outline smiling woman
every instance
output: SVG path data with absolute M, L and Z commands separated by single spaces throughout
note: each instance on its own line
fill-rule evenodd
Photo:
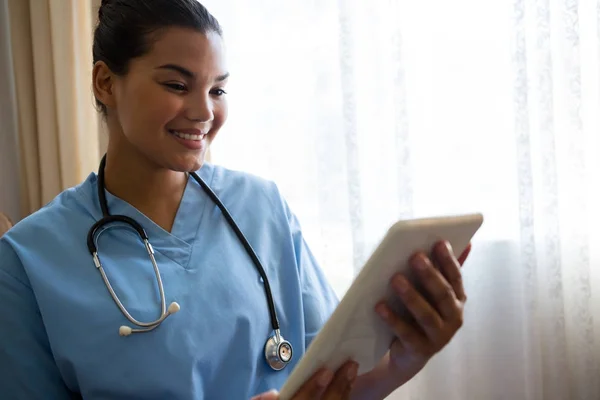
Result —
M 304 239 L 299 222 L 274 183 L 258 177 L 206 163 L 205 153 L 227 119 L 226 87 L 228 74 L 221 28 L 215 18 L 196 0 L 104 0 L 99 10 L 99 22 L 94 35 L 93 92 L 107 125 L 109 142 L 97 174 L 92 172 L 85 181 L 61 193 L 47 206 L 22 221 L 0 239 L 0 304 L 10 304 L 0 312 L 0 347 L 0 388 L 10 399 L 62 398 L 241 399 L 281 387 L 337 304 L 336 296 Z M 376 368 L 357 377 L 357 365 L 351 359 L 337 371 L 320 370 L 301 387 L 294 399 L 381 399 L 413 377 L 455 335 L 461 324 L 465 296 L 460 277 L 461 259 L 444 243 L 439 243 L 430 257 L 416 253 L 411 262 L 432 300 L 426 300 L 400 275 L 389 284 L 415 317 L 411 324 L 400 321 L 382 300 L 376 308 L 396 337 Z
M 142 57 L 135 57 L 137 52 L 145 50 L 146 43 L 129 32 L 117 32 L 131 38 L 127 43 L 120 45 L 117 54 L 106 53 L 102 49 L 111 48 L 106 42 L 114 37 L 102 35 L 107 31 L 97 30 L 94 51 L 94 90 L 97 101 L 106 118 L 110 135 L 108 156 L 107 185 L 111 185 L 113 167 L 120 160 L 111 160 L 111 147 L 120 149 L 121 159 L 132 164 L 137 164 L 136 157 L 142 157 L 162 167 L 177 171 L 199 170 L 207 148 L 219 131 L 227 116 L 227 107 L 224 88 L 228 76 L 220 31 L 216 21 L 207 15 L 205 31 L 183 26 L 179 26 L 165 30 L 154 27 L 152 37 L 152 51 Z M 143 32 L 153 28 L 143 21 L 134 25 L 127 29 Z M 161 15 L 172 11 L 165 10 Z M 123 54 L 130 54 L 128 59 Z

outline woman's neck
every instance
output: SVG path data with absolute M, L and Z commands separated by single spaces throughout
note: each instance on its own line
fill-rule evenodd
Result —
M 183 172 L 178 172 L 158 167 L 154 165 L 143 155 L 132 149 L 125 149 L 109 145 L 106 158 L 105 177 L 105 187 L 108 192 L 130 204 L 166 231 L 170 233 L 188 180 L 187 174 Z

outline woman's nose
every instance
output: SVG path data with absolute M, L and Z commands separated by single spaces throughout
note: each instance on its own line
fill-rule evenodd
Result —
M 186 117 L 190 120 L 196 122 L 200 122 L 204 123 L 211 122 L 214 118 L 213 105 L 211 99 L 206 96 L 199 96 L 193 99 L 190 99 L 191 101 L 187 109 Z

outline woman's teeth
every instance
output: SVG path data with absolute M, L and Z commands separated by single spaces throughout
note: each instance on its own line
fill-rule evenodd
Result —
M 198 141 L 202 140 L 205 136 L 205 134 L 196 135 L 183 133 L 171 130 L 170 132 L 176 136 L 183 139 L 188 140 Z

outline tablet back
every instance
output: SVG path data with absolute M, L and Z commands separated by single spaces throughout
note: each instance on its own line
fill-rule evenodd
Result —
M 367 372 L 374 368 L 388 350 L 394 336 L 391 330 L 374 311 L 376 305 L 383 297 L 393 302 L 392 307 L 398 313 L 408 318 L 408 314 L 401 303 L 392 294 L 389 284 L 390 278 L 398 272 L 402 272 L 415 284 L 415 280 L 408 266 L 408 261 L 415 252 L 420 250 L 429 254 L 436 243 L 441 240 L 448 240 L 457 256 L 465 250 L 473 236 L 482 224 L 484 217 L 480 214 L 463 215 L 399 221 L 390 228 L 384 238 L 363 267 L 331 316 L 307 350 L 282 388 L 280 394 L 280 400 L 289 400 L 305 382 L 309 378 L 322 366 L 335 371 L 348 360 L 353 360 L 359 363 L 359 375 Z

